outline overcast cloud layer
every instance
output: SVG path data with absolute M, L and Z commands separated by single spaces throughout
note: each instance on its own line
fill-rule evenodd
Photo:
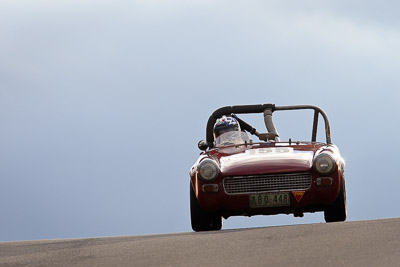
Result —
M 332 137 L 346 159 L 346 170 L 349 220 L 399 217 L 397 191 L 400 184 L 397 169 L 399 99 L 400 35 L 397 2 L 351 1 L 187 1 L 34 1 L 3 1 L 0 6 L 0 175 L 2 183 L 0 187 L 0 240 L 18 240 L 148 234 L 190 231 L 189 208 L 189 169 L 198 156 L 197 142 L 205 137 L 205 128 L 208 117 L 217 108 L 228 105 L 274 103 L 278 105 L 297 104 L 313 104 L 322 107 L 328 114 L 332 128 Z M 285 215 L 248 218 L 231 218 L 224 221 L 224 228 L 246 227 L 323 222 L 323 213 L 307 214 L 301 219 Z M 295 131 L 311 132 L 308 126 L 292 120 Z M 281 134 L 290 136 L 290 125 L 282 123 Z

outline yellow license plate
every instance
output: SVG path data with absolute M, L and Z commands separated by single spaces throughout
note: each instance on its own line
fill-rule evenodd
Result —
M 256 194 L 250 195 L 249 200 L 249 204 L 251 208 L 270 207 L 275 207 L 290 206 L 290 197 L 288 192 L 284 192 L 280 193 L 270 193 Z

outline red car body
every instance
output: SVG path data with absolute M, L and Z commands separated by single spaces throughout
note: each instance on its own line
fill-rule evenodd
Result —
M 199 148 L 204 151 L 190 170 L 191 212 L 192 229 L 196 231 L 218 230 L 222 228 L 222 217 L 282 214 L 292 214 L 302 217 L 304 212 L 325 212 L 325 218 L 326 222 L 342 221 L 346 220 L 346 197 L 344 175 L 345 164 L 338 148 L 331 142 L 328 118 L 324 111 L 316 106 L 305 105 L 291 106 L 276 106 L 272 104 L 223 107 L 212 114 L 207 125 L 207 141 L 199 141 Z M 314 121 L 311 141 L 280 141 L 272 119 L 272 113 L 281 110 L 295 110 L 298 109 L 314 109 Z M 259 137 L 261 142 L 249 142 L 215 147 L 212 129 L 216 119 L 223 115 L 233 116 L 239 120 L 241 128 Z M 235 114 L 242 113 L 264 113 L 264 118 L 268 133 L 262 134 L 240 119 Z M 204 179 L 199 172 L 203 161 L 214 165 L 218 172 L 214 178 L 210 180 Z M 318 119 L 320 113 L 325 121 L 326 143 L 316 142 Z

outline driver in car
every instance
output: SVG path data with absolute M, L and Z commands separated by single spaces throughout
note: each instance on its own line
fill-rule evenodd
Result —
M 251 140 L 245 131 L 241 131 L 240 124 L 236 119 L 232 117 L 228 117 L 224 115 L 215 122 L 213 130 L 215 146 L 217 147 L 229 145 L 238 145 L 242 144 L 249 143 Z

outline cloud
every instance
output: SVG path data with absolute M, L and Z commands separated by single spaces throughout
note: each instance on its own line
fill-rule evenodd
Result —
M 397 47 L 399 47 L 400 41 L 400 32 L 394 30 L 371 24 L 364 24 L 344 17 L 329 15 L 314 15 L 312 16 L 299 16 L 294 19 L 291 24 L 297 33 L 295 36 L 300 39 L 311 39 L 316 42 L 318 46 L 326 46 L 333 50 L 340 50 L 353 56 L 378 57 L 389 54 L 388 56 L 399 56 Z

